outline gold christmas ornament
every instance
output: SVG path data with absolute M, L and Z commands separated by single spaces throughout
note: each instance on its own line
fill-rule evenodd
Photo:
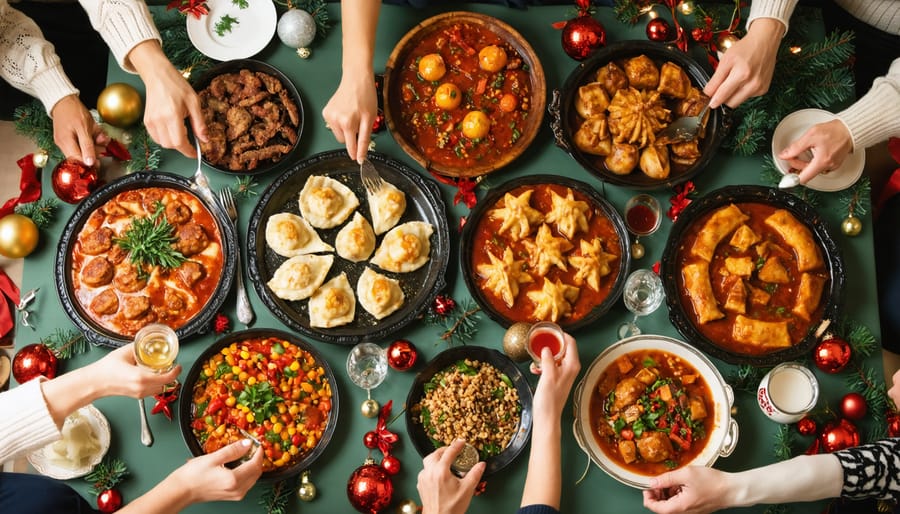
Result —
M 43 168 L 47 163 L 49 158 L 48 151 L 41 149 L 33 153 L 32 158 L 34 166 L 38 168 Z
M 412 499 L 405 499 L 398 504 L 397 511 L 398 514 L 415 514 L 419 512 L 419 507 L 417 503 Z
M 645 249 L 643 245 L 638 242 L 634 242 L 631 247 L 632 257 L 636 259 L 640 259 L 644 257 L 645 253 Z
M 716 44 L 719 52 L 724 53 L 740 40 L 734 34 L 727 32 L 722 32 L 717 38 Z
M 39 232 L 37 227 L 33 221 L 26 216 L 14 213 L 6 216 L 0 219 L 0 254 L 8 258 L 16 259 L 26 257 L 34 250 L 38 243 L 39 237 Z
M 376 401 L 372 399 L 366 399 L 361 405 L 361 411 L 364 416 L 368 418 L 372 418 L 377 416 L 380 410 L 380 404 Z
M 527 345 L 527 337 L 531 324 L 526 322 L 516 322 L 508 328 L 503 337 L 503 350 L 506 355 L 516 362 L 524 362 L 530 360 L 526 347 Z
M 119 128 L 126 128 L 140 120 L 143 113 L 143 100 L 140 94 L 133 86 L 123 83 L 113 83 L 106 87 L 100 94 L 97 100 L 97 111 L 104 122 Z
M 309 502 L 315 499 L 317 495 L 317 487 L 309 480 L 309 471 L 304 471 L 301 476 L 301 481 L 297 491 L 297 495 L 299 499 L 305 502 Z
M 848 236 L 853 237 L 859 235 L 862 229 L 862 224 L 860 219 L 852 215 L 850 215 L 844 219 L 841 223 L 841 229 L 844 234 Z

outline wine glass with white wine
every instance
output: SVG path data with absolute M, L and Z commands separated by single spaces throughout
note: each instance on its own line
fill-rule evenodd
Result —
M 151 323 L 140 329 L 134 337 L 134 357 L 138 366 L 148 369 L 156 373 L 164 373 L 172 369 L 179 351 L 179 341 L 177 335 L 173 329 L 167 325 L 156 323 Z M 153 438 L 147 419 L 143 396 L 137 400 L 140 406 L 141 426 L 141 442 L 146 446 L 152 446 Z
M 367 417 L 375 417 L 380 409 L 379 403 L 371 398 L 371 391 L 383 382 L 387 374 L 388 369 L 386 351 L 375 343 L 359 343 L 351 349 L 347 361 L 347 371 L 352 382 L 367 391 L 367 398 L 361 406 L 362 413 Z
M 635 315 L 632 321 L 624 323 L 619 327 L 618 334 L 619 338 L 641 334 L 641 329 L 637 326 L 638 317 L 649 315 L 660 307 L 665 296 L 662 281 L 656 273 L 648 269 L 638 269 L 630 274 L 626 280 L 623 292 L 623 301 L 627 309 Z

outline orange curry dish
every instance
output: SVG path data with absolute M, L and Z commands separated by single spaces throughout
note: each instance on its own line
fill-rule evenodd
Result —
M 493 162 L 510 151 L 519 140 L 524 130 L 524 121 L 530 113 L 532 89 L 528 66 L 513 46 L 484 26 L 461 22 L 436 31 L 424 38 L 399 67 L 401 126 L 430 162 L 449 167 L 463 167 Z
M 93 212 L 78 234 L 72 257 L 72 279 L 73 295 L 82 313 L 99 327 L 125 337 L 130 337 L 148 323 L 160 322 L 177 330 L 200 312 L 216 290 L 223 269 L 224 257 L 221 234 L 213 216 L 195 196 L 185 191 L 171 188 L 151 187 L 119 193 Z

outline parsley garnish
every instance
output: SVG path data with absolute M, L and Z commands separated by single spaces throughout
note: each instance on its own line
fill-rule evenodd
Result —
M 268 382 L 262 382 L 250 386 L 246 386 L 237 399 L 239 404 L 246 406 L 253 412 L 255 419 L 261 422 L 278 412 L 277 404 L 284 400 L 276 394 Z
M 177 268 L 187 259 L 172 246 L 176 242 L 175 227 L 169 223 L 163 215 L 164 208 L 161 202 L 155 202 L 154 211 L 149 217 L 141 218 L 133 218 L 131 224 L 124 232 L 121 238 L 117 238 L 113 241 L 124 250 L 128 251 L 130 262 L 140 270 L 143 264 L 168 268 Z
M 215 23 L 214 30 L 218 36 L 223 37 L 226 32 L 231 32 L 234 24 L 239 24 L 238 19 L 229 15 L 224 15 Z
M 241 9 L 247 9 L 249 6 L 249 2 L 246 0 L 232 0 L 232 3 Z

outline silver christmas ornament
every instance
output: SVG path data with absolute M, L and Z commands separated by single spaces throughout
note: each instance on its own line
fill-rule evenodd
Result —
M 314 39 L 316 34 L 316 26 L 315 21 L 312 15 L 306 11 L 299 9 L 291 9 L 284 13 L 279 20 L 277 26 L 277 34 L 280 40 L 289 47 L 299 49 L 308 47 Z

